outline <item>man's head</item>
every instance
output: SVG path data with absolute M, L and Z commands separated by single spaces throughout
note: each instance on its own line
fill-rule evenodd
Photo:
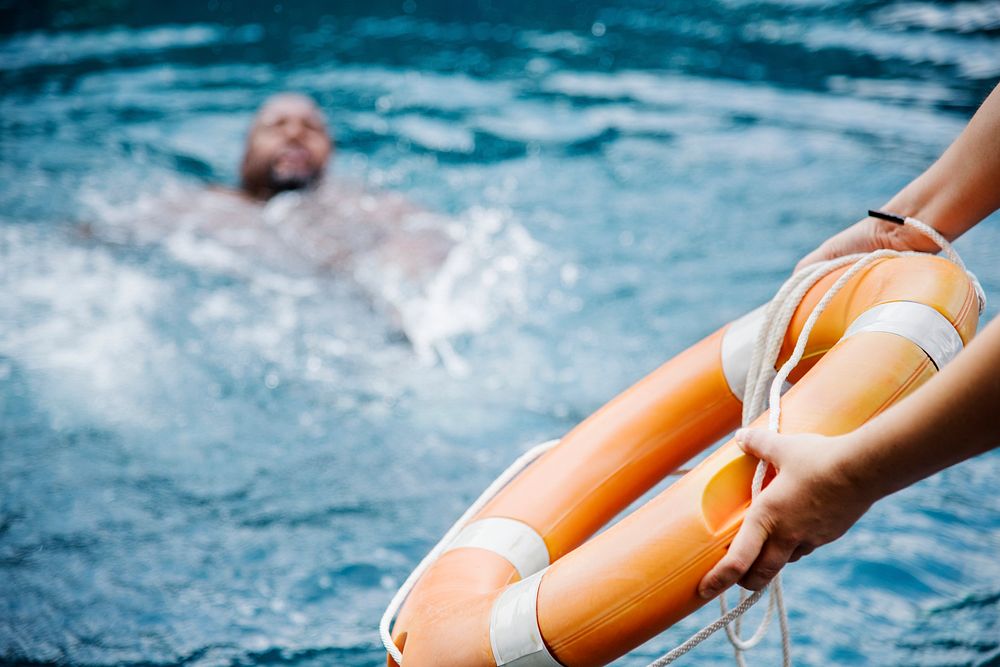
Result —
M 266 199 L 282 191 L 304 188 L 316 183 L 322 175 L 332 150 L 332 143 L 323 113 L 311 98 L 297 93 L 281 93 L 268 98 L 256 113 L 248 137 L 241 167 L 241 185 L 246 192 L 256 198 Z

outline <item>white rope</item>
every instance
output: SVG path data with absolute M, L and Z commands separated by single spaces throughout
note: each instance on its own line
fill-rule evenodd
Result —
M 922 253 L 879 250 L 871 253 L 850 255 L 811 265 L 794 274 L 784 283 L 765 310 L 764 324 L 755 343 L 748 374 L 741 423 L 745 427 L 769 407 L 768 430 L 779 432 L 782 390 L 789 375 L 801 360 L 813 328 L 821 315 L 836 295 L 854 276 L 881 259 Z M 745 667 L 744 653 L 758 644 L 764 637 L 775 607 L 777 607 L 782 645 L 782 665 L 791 667 L 791 640 L 779 573 L 765 588 L 747 597 L 745 591 L 740 591 L 740 603 L 732 610 L 728 611 L 724 592 L 719 596 L 722 616 L 677 647 L 649 665 L 649 667 L 663 667 L 670 664 L 706 639 L 721 627 L 725 628 L 738 667 Z M 852 265 L 834 283 L 815 306 L 804 324 L 791 355 L 776 373 L 774 368 L 790 322 L 806 293 L 823 277 L 846 265 Z M 977 278 L 967 268 L 949 242 L 934 229 L 917 219 L 907 217 L 904 223 L 917 229 L 939 246 L 947 258 L 966 272 L 977 295 L 980 315 L 986 306 L 985 294 Z M 765 591 L 770 591 L 768 606 L 758 628 L 748 640 L 740 637 L 740 620 L 743 614 L 760 599 Z M 760 493 L 768 467 L 767 462 L 759 461 L 752 482 L 752 500 Z
M 382 642 L 389 654 L 398 665 L 402 665 L 402 653 L 391 638 L 390 624 L 411 590 L 427 568 L 436 560 L 473 516 L 477 514 L 492 498 L 524 469 L 543 454 L 559 443 L 557 439 L 533 447 L 519 457 L 489 485 L 477 499 L 459 518 L 411 573 L 391 600 L 380 621 L 379 629 Z
M 744 427 L 770 406 L 768 429 L 778 432 L 781 390 L 790 373 L 800 361 L 816 321 L 839 290 L 860 271 L 879 259 L 914 253 L 880 250 L 866 255 L 852 255 L 808 266 L 787 280 L 766 308 L 765 322 L 755 344 L 748 373 L 742 421 Z M 791 666 L 791 647 L 787 616 L 782 594 L 780 576 L 776 576 L 767 587 L 748 596 L 741 592 L 741 600 L 732 610 L 727 609 L 724 594 L 719 597 L 723 615 L 648 666 L 663 667 L 672 663 L 724 627 L 733 646 L 737 665 L 745 667 L 743 653 L 758 644 L 764 637 L 774 609 L 778 612 L 782 641 L 783 665 Z M 534 447 L 519 457 L 490 485 L 452 526 L 407 578 L 391 600 L 380 621 L 379 632 L 386 651 L 399 666 L 403 663 L 402 653 L 392 640 L 390 626 L 398 611 L 421 576 L 443 552 L 461 530 L 493 497 L 530 464 L 559 442 L 555 440 Z M 835 270 L 854 263 L 831 287 L 813 310 L 805 324 L 791 356 L 776 373 L 774 367 L 790 322 L 804 295 L 822 278 Z M 749 639 L 740 639 L 740 619 L 770 589 L 767 611 L 759 627 Z M 965 265 L 949 243 L 935 230 L 916 219 L 906 218 L 905 223 L 921 231 L 939 245 L 949 259 L 965 270 Z M 752 483 L 752 499 L 760 492 L 768 465 L 762 461 L 758 464 Z M 966 269 L 978 296 L 981 314 L 985 306 L 985 296 L 977 278 Z

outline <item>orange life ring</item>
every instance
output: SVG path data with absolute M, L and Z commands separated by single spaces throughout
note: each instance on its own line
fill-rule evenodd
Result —
M 484 507 L 416 583 L 393 626 L 393 640 L 403 652 L 405 667 L 518 665 L 583 666 L 606 664 L 655 636 L 705 603 L 695 592 L 700 579 L 723 556 L 746 512 L 756 462 L 729 440 L 688 474 L 600 535 L 591 536 L 656 483 L 738 425 L 749 354 L 763 315 L 759 310 L 729 324 L 674 358 L 594 413 L 524 471 Z M 977 296 L 962 268 L 934 256 L 906 256 L 877 261 L 846 283 L 817 321 L 801 364 L 790 377 L 795 383 L 782 400 L 780 431 L 836 434 L 849 432 L 917 388 L 971 339 L 978 322 Z M 824 277 L 809 291 L 793 317 L 778 361 L 787 359 L 811 310 L 845 268 Z

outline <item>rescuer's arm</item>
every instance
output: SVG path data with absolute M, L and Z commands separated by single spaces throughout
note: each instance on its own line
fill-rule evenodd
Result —
M 1000 85 L 987 98 L 964 130 L 937 161 L 884 205 L 883 209 L 889 212 L 919 219 L 935 228 L 950 241 L 955 239 L 1000 207 Z M 797 270 L 808 264 L 849 254 L 880 249 L 913 250 L 935 252 L 939 249 L 917 230 L 874 218 L 867 217 L 829 239 L 799 262 Z
M 778 473 L 753 501 L 726 556 L 703 578 L 698 593 L 709 599 L 738 581 L 751 590 L 761 589 L 786 564 L 843 535 L 875 501 L 954 464 L 1000 446 L 1000 317 L 991 322 L 951 364 L 907 398 L 850 434 L 834 437 L 802 434 L 780 435 L 763 430 L 742 430 L 735 435 L 744 452 L 769 462 Z

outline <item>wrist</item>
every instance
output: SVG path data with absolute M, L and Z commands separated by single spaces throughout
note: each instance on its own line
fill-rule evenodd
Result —
M 866 425 L 852 432 L 838 437 L 834 445 L 835 456 L 833 466 L 850 496 L 865 505 L 870 505 L 899 489 L 894 486 L 894 474 L 887 467 L 885 457 L 888 447 L 885 435 L 880 429 L 874 429 Z
M 934 227 L 934 221 L 926 219 L 931 198 L 914 193 L 912 184 L 898 193 L 882 206 L 881 210 L 903 217 L 911 217 L 919 219 Z
M 963 217 L 963 207 L 957 206 L 954 200 L 955 195 L 946 183 L 935 182 L 929 174 L 925 172 L 887 202 L 882 209 L 902 216 L 915 218 L 929 225 L 940 233 L 950 242 L 954 241 L 978 221 Z M 915 231 L 910 228 L 907 232 Z

